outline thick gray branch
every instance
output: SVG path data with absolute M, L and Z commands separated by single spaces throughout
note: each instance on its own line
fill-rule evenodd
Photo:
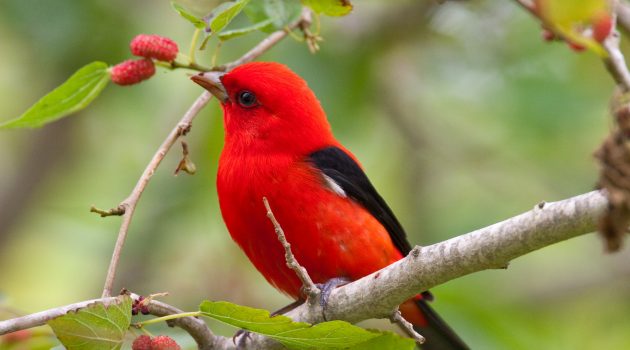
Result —
M 607 207 L 607 200 L 601 192 L 595 191 L 561 201 L 536 205 L 534 209 L 499 223 L 426 247 L 415 247 L 407 257 L 383 269 L 354 282 L 338 288 L 331 293 L 326 312 L 326 320 L 339 319 L 355 322 L 372 318 L 386 318 L 397 305 L 420 292 L 453 279 L 475 272 L 488 269 L 505 268 L 513 259 L 549 245 L 591 232 L 595 230 L 598 219 Z M 322 311 L 303 305 L 291 311 L 286 315 L 297 321 L 316 323 L 324 321 Z M 252 348 L 277 347 L 273 342 L 254 335 L 251 341 Z

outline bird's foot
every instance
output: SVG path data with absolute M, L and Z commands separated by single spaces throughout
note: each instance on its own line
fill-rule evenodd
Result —
M 342 277 L 337 277 L 329 280 L 322 284 L 319 283 L 315 285 L 321 290 L 320 299 L 320 305 L 324 312 L 324 319 L 326 319 L 326 311 L 328 304 L 328 300 L 332 291 L 336 288 L 343 285 L 347 284 L 351 282 L 348 278 Z
M 249 331 L 242 329 L 240 329 L 240 330 L 236 332 L 232 339 L 234 344 L 236 345 L 236 349 L 239 350 L 248 348 L 247 347 L 247 342 L 249 339 L 252 333 Z

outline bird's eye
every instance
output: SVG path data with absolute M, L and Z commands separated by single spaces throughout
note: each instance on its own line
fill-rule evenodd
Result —
M 255 94 L 249 91 L 242 91 L 238 93 L 238 101 L 241 106 L 246 108 L 255 106 L 257 104 L 257 100 Z

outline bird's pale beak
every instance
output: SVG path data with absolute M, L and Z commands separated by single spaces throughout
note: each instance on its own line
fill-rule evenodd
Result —
M 224 86 L 221 81 L 221 77 L 225 74 L 222 72 L 203 72 L 196 75 L 190 77 L 190 79 L 196 83 L 204 88 L 215 96 L 221 103 L 225 103 L 229 100 L 229 96 Z

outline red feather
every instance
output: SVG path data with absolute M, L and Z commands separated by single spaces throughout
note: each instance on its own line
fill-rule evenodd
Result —
M 325 114 L 319 102 L 304 80 L 284 66 L 276 63 L 251 63 L 239 67 L 223 76 L 221 80 L 229 98 L 223 104 L 226 133 L 225 145 L 220 158 L 217 183 L 221 211 L 230 234 L 257 268 L 272 285 L 294 298 L 300 298 L 301 283 L 293 271 L 286 266 L 283 249 L 266 214 L 262 199 L 266 196 L 277 219 L 283 228 L 296 258 L 316 283 L 323 283 L 335 277 L 345 277 L 355 281 L 402 258 L 403 254 L 397 249 L 385 227 L 365 208 L 356 201 L 334 191 L 308 157 L 313 152 L 331 146 L 343 149 L 353 159 L 357 159 L 334 139 Z M 413 299 L 401 306 L 403 316 L 416 325 L 424 326 L 428 323 Z M 244 90 L 256 95 L 256 103 L 250 107 L 239 102 L 239 96 Z

